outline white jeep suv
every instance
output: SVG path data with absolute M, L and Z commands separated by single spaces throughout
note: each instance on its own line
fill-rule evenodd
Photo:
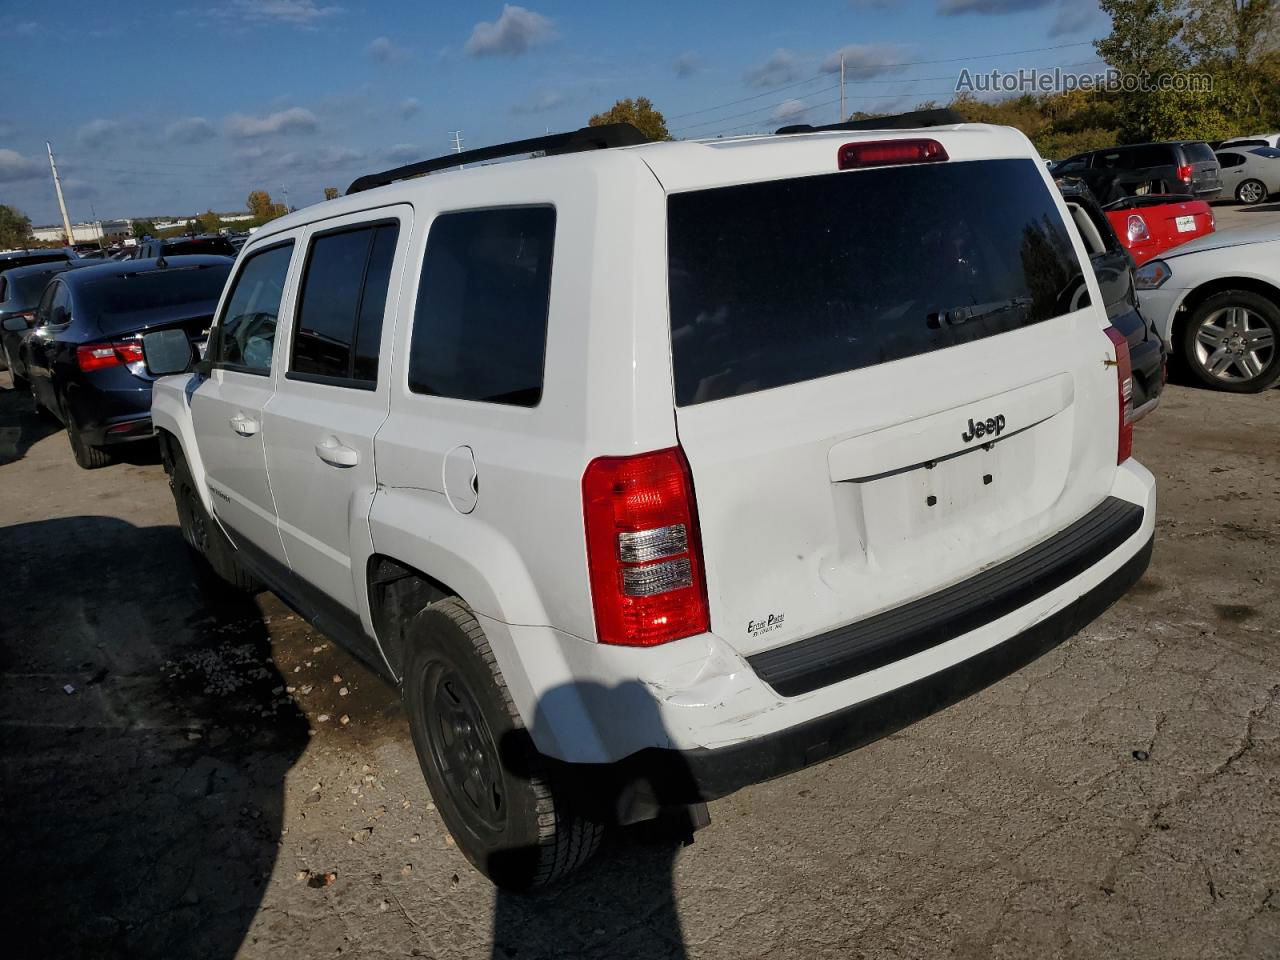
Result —
M 856 126 L 700 142 L 643 143 L 630 127 L 595 128 L 412 165 L 356 181 L 347 195 L 270 222 L 245 244 L 219 306 L 204 362 L 156 384 L 153 408 L 185 538 L 221 576 L 249 590 L 264 584 L 401 688 L 415 746 L 431 793 L 461 851 L 499 884 L 520 888 L 555 880 L 591 855 L 603 827 L 683 811 L 702 826 L 706 801 L 856 748 L 950 704 L 1030 662 L 1087 624 L 1137 580 L 1149 562 L 1155 517 L 1153 476 L 1130 457 L 1127 346 L 1108 319 L 1085 249 L 1045 168 L 1022 133 L 981 124 L 867 131 Z M 534 151 L 547 155 L 485 166 L 473 162 Z

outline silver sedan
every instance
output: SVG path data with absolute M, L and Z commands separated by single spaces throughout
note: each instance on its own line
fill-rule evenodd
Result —
M 1227 146 L 1215 154 L 1220 164 L 1224 193 L 1233 194 L 1238 202 L 1245 204 L 1257 204 L 1267 199 L 1270 194 L 1280 193 L 1280 149 L 1265 146 L 1231 147 Z

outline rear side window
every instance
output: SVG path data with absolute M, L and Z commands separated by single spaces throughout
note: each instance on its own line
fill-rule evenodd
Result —
M 542 393 L 556 214 L 550 206 L 460 212 L 442 215 L 433 222 L 424 257 L 409 358 L 409 387 L 415 393 L 529 407 L 538 405 Z
M 1132 169 L 1141 169 L 1155 167 L 1177 165 L 1177 160 L 1172 148 L 1165 145 L 1152 145 L 1135 148 L 1131 151 L 1126 166 Z
M 301 290 L 292 349 L 291 375 L 365 385 L 376 384 L 383 317 L 399 227 L 394 221 L 322 234 L 313 240 Z
M 1225 152 L 1216 155 L 1221 167 L 1225 169 L 1241 165 L 1245 162 L 1245 157 L 1240 154 L 1229 152 Z
M 293 249 L 293 242 L 289 241 L 252 254 L 246 259 L 234 281 L 218 330 L 217 362 L 247 372 L 264 375 L 269 374 L 279 311 Z
M 897 360 L 1016 330 L 1069 312 L 1085 280 L 1064 223 L 1034 161 L 1011 159 L 881 168 L 675 194 L 669 198 L 669 286 L 671 334 L 677 405 L 687 405 L 768 389 Z

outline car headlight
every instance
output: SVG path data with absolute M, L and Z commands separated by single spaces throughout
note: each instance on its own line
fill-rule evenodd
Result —
M 1171 269 L 1163 260 L 1152 260 L 1136 270 L 1135 276 L 1137 288 L 1141 290 L 1150 290 L 1160 288 L 1172 275 Z

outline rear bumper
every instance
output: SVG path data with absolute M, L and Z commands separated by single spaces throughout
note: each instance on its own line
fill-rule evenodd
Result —
M 704 802 L 723 797 L 749 785 L 773 779 L 865 746 L 970 696 L 1038 659 L 1092 622 L 1140 579 L 1149 564 L 1154 540 L 1153 536 L 1114 572 L 1066 607 L 980 654 L 874 698 L 774 733 L 718 749 L 677 750 L 649 748 L 612 765 L 560 764 L 560 776 L 569 780 L 577 796 L 609 799 L 610 809 L 592 812 L 625 822 L 643 818 L 661 806 Z

